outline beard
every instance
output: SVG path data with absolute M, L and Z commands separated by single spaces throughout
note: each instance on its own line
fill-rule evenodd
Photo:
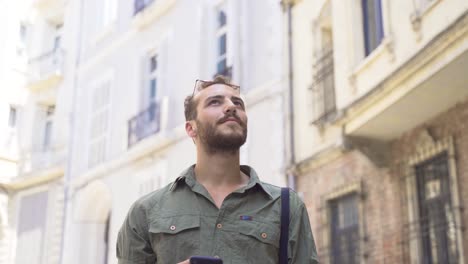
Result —
M 229 153 L 234 153 L 238 151 L 242 145 L 246 142 L 247 136 L 247 127 L 246 123 L 242 122 L 237 116 L 227 116 L 222 119 L 213 125 L 208 123 L 204 124 L 195 119 L 198 130 L 198 134 L 200 137 L 200 141 L 204 144 L 206 148 L 209 153 L 216 153 L 220 152 Z M 235 117 L 238 121 L 242 129 L 240 134 L 236 128 L 231 130 L 236 130 L 229 133 L 223 133 L 216 127 L 220 125 L 225 121 L 223 120 L 229 117 Z

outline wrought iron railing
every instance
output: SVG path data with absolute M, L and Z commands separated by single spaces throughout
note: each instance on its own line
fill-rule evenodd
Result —
M 134 0 L 134 16 L 143 10 L 153 2 L 155 1 L 153 0 Z
M 322 122 L 326 120 L 333 114 L 336 112 L 335 92 L 334 77 L 333 49 L 329 49 L 322 52 L 318 57 L 317 61 L 313 67 L 314 72 L 313 77 L 313 81 L 311 87 L 313 97 L 314 113 L 313 122 Z
M 461 209 L 450 209 L 446 208 L 440 214 L 422 218 L 418 220 L 408 223 L 404 226 L 403 239 L 402 244 L 405 254 L 405 258 L 408 260 L 418 258 L 420 263 L 443 263 L 452 264 L 459 263 L 459 259 L 458 236 L 463 232 L 463 226 L 457 223 L 455 215 Z
M 143 139 L 159 132 L 161 123 L 160 121 L 161 117 L 160 112 L 160 102 L 153 102 L 145 109 L 132 118 L 128 122 L 128 147 L 132 146 Z
M 350 236 L 342 236 L 339 238 L 334 238 L 338 241 L 332 241 L 330 244 L 318 249 L 318 256 L 320 263 L 333 264 L 357 264 L 365 262 L 367 256 L 362 248 L 362 246 L 366 243 L 364 238 L 360 238 L 357 234 L 350 234 Z M 353 230 L 349 230 L 353 233 Z

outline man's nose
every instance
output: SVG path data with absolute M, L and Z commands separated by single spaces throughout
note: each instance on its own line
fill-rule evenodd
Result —
M 233 102 L 228 100 L 226 104 L 225 109 L 224 108 L 225 113 L 232 113 L 230 112 L 236 113 L 237 109 L 236 111 L 236 106 Z

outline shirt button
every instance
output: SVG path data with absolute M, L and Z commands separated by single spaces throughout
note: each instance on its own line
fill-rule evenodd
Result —
M 174 231 L 176 228 L 173 224 L 171 227 L 170 225 L 170 230 Z
M 222 224 L 218 223 L 217 226 L 218 229 L 221 229 L 222 228 Z
M 266 233 L 262 233 L 261 236 L 262 238 L 266 239 L 268 235 Z

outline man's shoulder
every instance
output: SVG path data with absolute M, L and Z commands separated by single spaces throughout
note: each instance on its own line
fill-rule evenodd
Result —
M 161 188 L 144 195 L 135 201 L 133 207 L 136 208 L 144 209 L 145 211 L 150 210 L 159 204 L 161 200 L 164 200 L 166 195 L 168 194 L 173 183 L 171 183 Z

